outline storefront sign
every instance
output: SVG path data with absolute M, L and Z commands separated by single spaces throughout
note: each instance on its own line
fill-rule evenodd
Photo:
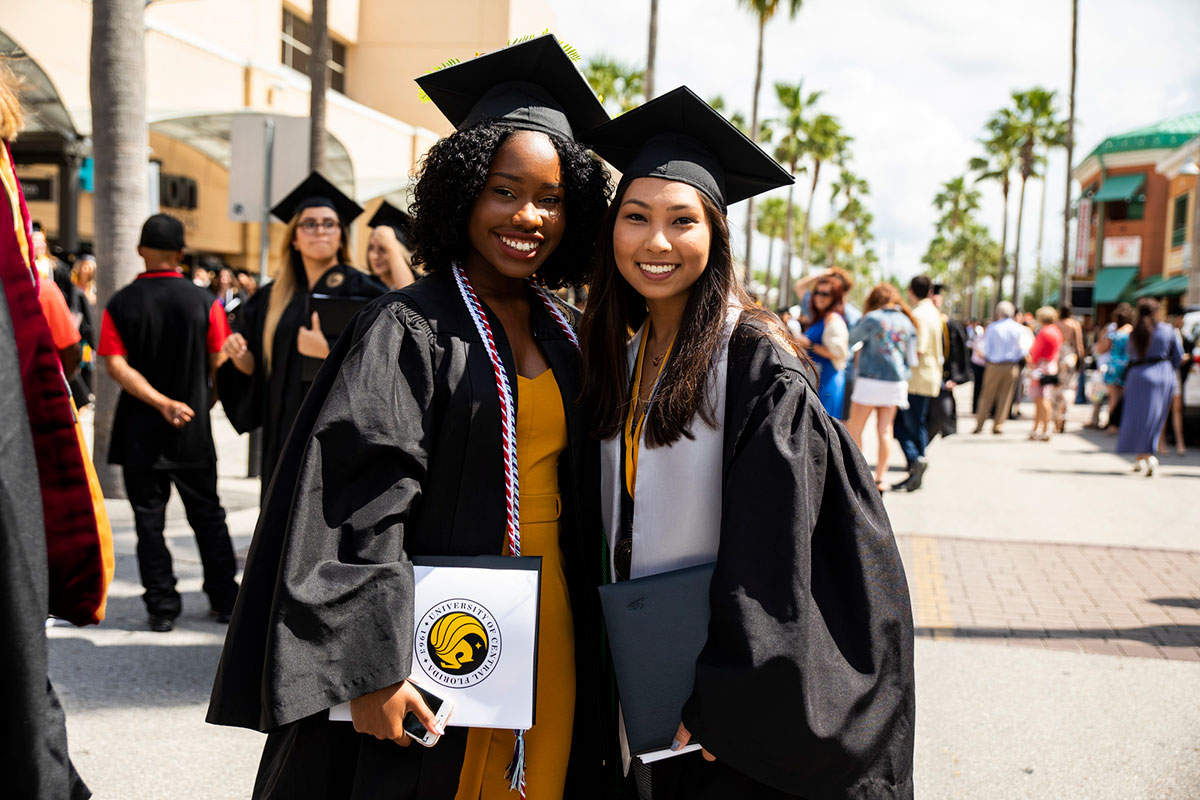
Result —
M 159 201 L 162 207 L 181 209 L 196 209 L 198 204 L 198 190 L 196 180 L 184 176 L 161 174 L 159 181 L 160 194 Z
M 20 186 L 27 203 L 36 202 L 54 202 L 54 178 L 19 178 Z
M 1092 200 L 1088 197 L 1083 197 L 1079 199 L 1077 214 L 1077 233 L 1075 245 L 1075 259 L 1073 273 L 1074 277 L 1083 277 L 1087 275 L 1089 270 L 1088 247 L 1090 236 L 1092 209 Z
M 1140 266 L 1141 258 L 1141 236 L 1114 236 L 1105 238 L 1103 242 L 1102 261 L 1102 267 L 1119 266 Z

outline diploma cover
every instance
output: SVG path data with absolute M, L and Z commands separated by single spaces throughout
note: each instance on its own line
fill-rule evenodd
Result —
M 695 663 L 707 639 L 709 614 L 709 588 L 714 567 L 712 563 L 605 585 L 599 591 L 614 664 L 626 739 L 630 753 L 637 755 L 669 747 L 680 724 L 682 707 L 692 693 L 695 674 Z
M 318 314 L 322 331 L 331 346 L 348 326 L 359 310 L 373 298 L 363 297 L 344 297 L 321 294 L 311 294 L 308 299 L 304 323 L 305 328 L 309 325 L 313 311 Z M 302 356 L 301 367 L 301 380 L 307 383 L 313 381 L 324 360 Z
M 414 559 L 414 645 L 411 678 L 432 693 L 455 703 L 450 726 L 528 729 L 534 725 L 535 714 L 541 557 L 476 556 L 472 557 L 427 557 Z M 349 702 L 330 709 L 330 720 L 350 721 Z

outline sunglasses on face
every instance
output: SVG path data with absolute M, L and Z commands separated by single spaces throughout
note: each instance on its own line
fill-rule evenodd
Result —
M 827 291 L 822 291 L 814 291 L 813 294 L 816 297 L 830 297 L 831 293 Z
M 298 228 L 308 234 L 313 234 L 319 231 L 323 233 L 331 233 L 340 227 L 339 221 L 328 219 L 319 221 L 310 219 L 299 223 Z

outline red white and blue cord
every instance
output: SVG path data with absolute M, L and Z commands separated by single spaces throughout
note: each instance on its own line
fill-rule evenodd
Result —
M 458 288 L 491 362 L 496 382 L 500 404 L 502 448 L 504 460 L 506 513 L 506 533 L 510 556 L 521 556 L 519 512 L 519 483 L 517 462 L 515 404 L 510 382 L 496 346 L 494 334 L 483 308 L 469 280 L 459 265 L 453 264 L 452 271 Z M 525 751 L 524 730 L 515 730 L 515 742 L 513 759 L 505 775 L 510 779 L 510 790 L 519 790 L 522 800 L 526 797 L 525 774 Z M 578 339 L 567 318 L 546 289 L 530 281 L 531 285 L 551 315 L 575 347 L 579 348 Z

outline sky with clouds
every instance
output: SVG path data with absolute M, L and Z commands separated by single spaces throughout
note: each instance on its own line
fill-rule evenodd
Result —
M 992 111 L 1009 103 L 1011 91 L 1039 85 L 1058 91 L 1064 117 L 1070 65 L 1070 0 L 806 0 L 792 22 L 783 15 L 767 26 L 761 116 L 778 116 L 772 83 L 804 81 L 805 90 L 824 90 L 818 109 L 837 115 L 853 141 L 853 170 L 870 181 L 878 251 L 884 268 L 906 277 L 917 272 L 937 215 L 930 203 L 942 182 L 964 172 L 968 158 L 978 154 L 983 123 Z M 1080 0 L 1076 144 L 1076 165 L 1105 137 L 1200 109 L 1200 0 Z M 656 83 L 660 93 L 685 82 L 703 97 L 724 96 L 728 108 L 750 112 L 757 37 L 755 19 L 734 0 L 660 0 Z M 632 64 L 645 63 L 650 0 L 548 0 L 558 19 L 556 33 L 588 58 L 602 53 Z M 1044 249 L 1046 263 L 1057 264 L 1061 256 L 1061 213 L 1065 190 L 1065 152 L 1050 156 Z M 1027 188 L 1021 271 L 1030 276 L 1035 261 L 1040 183 L 1031 180 Z M 1002 207 L 998 185 L 983 182 L 981 220 L 1000 238 Z M 813 220 L 820 224 L 828 215 L 831 172 L 823 169 Z M 1016 191 L 1010 206 L 1009 249 L 1013 250 L 1016 209 Z M 766 257 L 765 241 L 755 247 L 755 261 Z M 745 213 L 735 205 L 731 217 Z

